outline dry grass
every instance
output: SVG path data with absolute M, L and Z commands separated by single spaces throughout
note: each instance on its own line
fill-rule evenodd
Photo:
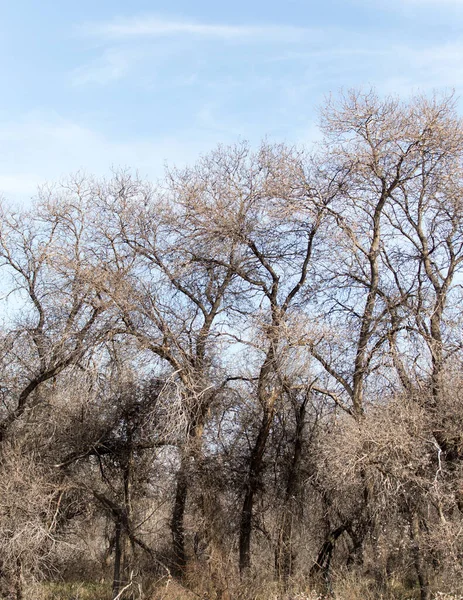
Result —
M 223 590 L 218 594 L 210 590 L 206 591 L 198 589 L 190 590 L 174 580 L 168 580 L 158 584 L 153 592 L 145 600 L 299 600 L 419 600 L 419 589 L 410 590 L 392 582 L 387 591 L 381 591 L 367 578 L 358 578 L 347 576 L 335 583 L 331 594 L 324 594 L 318 591 L 307 589 L 301 589 L 297 591 L 284 591 L 276 584 L 238 584 L 229 590 Z M 75 582 L 73 583 L 49 583 L 35 586 L 28 589 L 25 597 L 35 600 L 112 600 L 110 585 L 106 584 Z M 433 600 L 463 600 L 463 595 L 458 593 L 450 593 L 438 592 L 433 596 Z
M 48 583 L 29 587 L 25 593 L 25 597 L 35 600 L 112 600 L 111 586 L 107 584 L 103 584 L 80 582 L 67 583 L 63 582 L 61 583 Z

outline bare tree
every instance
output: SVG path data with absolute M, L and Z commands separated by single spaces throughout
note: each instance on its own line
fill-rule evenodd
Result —
M 461 346 L 461 275 L 463 267 L 462 126 L 451 97 L 396 99 L 353 91 L 324 106 L 321 121 L 324 137 L 311 154 L 302 149 L 266 143 L 254 150 L 246 143 L 216 149 L 189 168 L 169 171 L 156 187 L 125 171 L 104 182 L 78 176 L 57 187 L 43 190 L 33 212 L 1 208 L 0 261 L 6 310 L 0 338 L 0 466 L 4 493 L 0 505 L 0 575 L 7 594 L 21 598 L 23 584 L 53 564 L 58 542 L 67 538 L 83 551 L 87 533 L 77 542 L 77 530 L 93 527 L 95 555 L 86 562 L 95 566 L 101 556 L 111 557 L 113 598 L 131 594 L 143 573 L 212 597 L 259 595 L 262 582 L 276 577 L 283 595 L 300 576 L 335 593 L 344 573 L 387 594 L 391 573 L 406 586 L 419 586 L 422 600 L 428 600 L 441 583 L 448 591 L 461 574 L 462 477 Z M 25 506 L 26 490 L 37 491 L 37 499 Z M 10 499 L 21 493 L 17 511 Z M 110 563 L 94 572 L 106 573 Z
M 141 347 L 150 351 L 160 362 L 160 369 L 166 369 L 177 380 L 182 400 L 178 417 L 184 423 L 185 437 L 179 446 L 180 460 L 171 526 L 175 559 L 179 572 L 184 569 L 186 561 L 184 517 L 190 479 L 194 477 L 194 464 L 201 460 L 203 432 L 210 405 L 220 384 L 215 374 L 214 352 L 220 332 L 217 325 L 222 315 L 233 276 L 230 268 L 203 262 L 196 259 L 194 252 L 194 228 L 187 214 L 171 203 L 171 198 L 183 193 L 180 182 L 170 181 L 171 192 L 155 191 L 138 181 L 123 175 L 97 191 L 105 214 L 112 210 L 112 220 L 101 222 L 100 233 L 108 250 L 107 271 L 111 272 L 110 279 L 123 278 L 124 284 L 111 290 L 114 303 L 120 312 L 122 324 L 117 334 L 133 336 Z M 125 272 L 120 266 L 128 255 L 130 266 Z
M 284 350 L 299 341 L 287 336 L 289 324 L 297 308 L 296 302 L 303 299 L 309 284 L 316 237 L 321 224 L 327 198 L 321 197 L 315 183 L 309 180 L 309 160 L 295 150 L 279 146 L 273 147 L 265 144 L 254 154 L 245 146 L 225 150 L 221 149 L 203 160 L 195 169 L 190 184 L 190 193 L 183 202 L 195 220 L 198 244 L 207 243 L 206 249 L 222 246 L 221 251 L 207 259 L 203 256 L 200 260 L 213 266 L 226 268 L 240 281 L 243 290 L 241 302 L 231 308 L 237 314 L 251 314 L 260 340 L 254 343 L 245 336 L 230 332 L 247 353 L 252 346 L 261 357 L 254 376 L 256 400 L 261 412 L 261 422 L 249 455 L 249 466 L 244 485 L 244 494 L 240 528 L 240 569 L 243 573 L 249 569 L 251 561 L 251 538 L 254 500 L 262 477 L 264 455 L 276 408 L 282 395 L 285 374 L 282 370 Z
M 13 325 L 2 340 L 2 360 L 5 365 L 2 384 L 4 412 L 0 424 L 0 440 L 4 439 L 12 425 L 41 398 L 38 394 L 40 386 L 56 377 L 67 368 L 77 364 L 93 347 L 102 341 L 108 332 L 108 322 L 105 316 L 107 305 L 104 296 L 93 287 L 92 264 L 85 247 L 87 221 L 84 201 L 78 206 L 63 198 L 55 200 L 52 193 L 47 197 L 45 193 L 43 200 L 32 212 L 2 209 L 0 232 L 0 258 L 4 276 L 10 277 L 11 285 L 8 291 L 14 310 Z

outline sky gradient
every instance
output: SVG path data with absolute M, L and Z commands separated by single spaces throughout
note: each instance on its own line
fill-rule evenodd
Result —
M 123 2 L 102 0 L 62 1 L 0 1 L 0 76 L 3 83 L 0 98 L 0 193 L 5 197 L 25 204 L 40 184 L 60 179 L 79 170 L 98 175 L 108 174 L 111 168 L 128 167 L 151 179 L 161 175 L 165 163 L 180 165 L 189 163 L 218 144 L 246 139 L 256 144 L 263 136 L 275 141 L 309 143 L 317 137 L 317 109 L 327 95 L 348 87 L 374 87 L 382 94 L 407 95 L 454 89 L 459 97 L 463 92 L 463 0 L 310 0 L 214 2 L 210 0 L 168 0 Z

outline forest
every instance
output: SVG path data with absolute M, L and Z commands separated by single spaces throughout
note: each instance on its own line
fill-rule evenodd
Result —
M 2 199 L 0 222 L 0 395 L 0 597 L 4 600 L 246 600 L 275 599 L 298 600 L 455 599 L 463 595 L 463 301 L 463 126 L 452 95 L 417 96 L 407 100 L 354 90 L 327 100 L 320 110 L 320 139 L 309 148 L 265 141 L 258 148 L 245 142 L 217 148 L 187 168 L 168 168 L 163 179 L 153 184 L 129 169 L 102 180 L 80 173 L 41 188 L 33 204 L 16 207 Z

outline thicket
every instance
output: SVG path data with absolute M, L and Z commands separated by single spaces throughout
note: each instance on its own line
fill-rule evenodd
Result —
M 0 219 L 0 263 L 3 323 L 0 332 L 0 597 L 7 599 L 231 598 L 451 598 L 463 593 L 463 406 L 462 402 L 463 128 L 452 97 L 418 97 L 406 102 L 352 91 L 321 110 L 322 141 L 310 150 L 265 142 L 257 150 L 244 143 L 216 149 L 191 168 L 172 170 L 155 186 L 126 171 L 103 181 L 80 175 L 42 189 L 32 207 L 20 210 L 2 203 Z

